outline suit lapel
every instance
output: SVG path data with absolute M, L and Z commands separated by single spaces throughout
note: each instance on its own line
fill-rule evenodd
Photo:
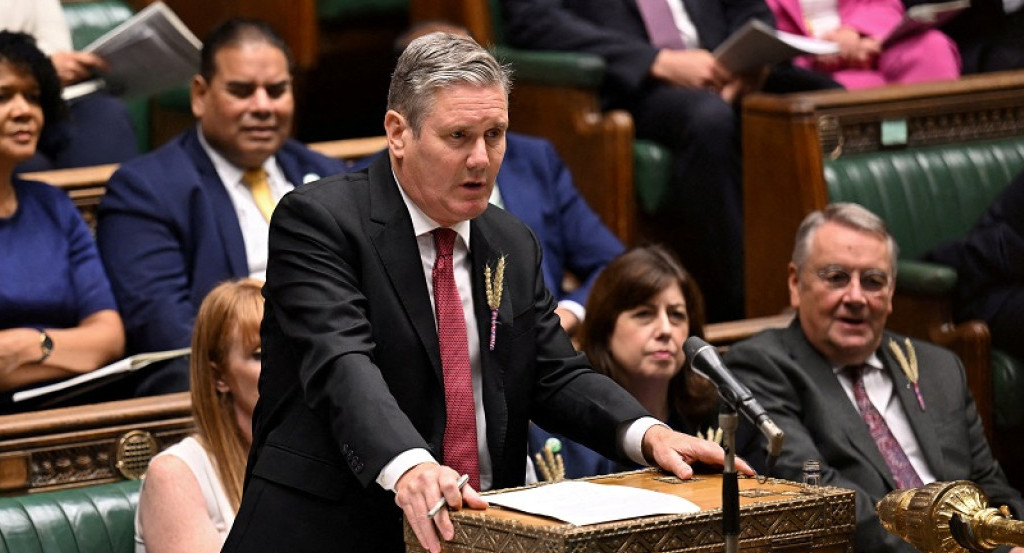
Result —
M 896 337 L 886 333 L 883 337 L 881 357 L 892 379 L 895 392 L 904 410 L 926 462 L 936 478 L 943 481 L 944 461 L 935 427 L 918 401 L 911 383 L 891 352 L 889 342 Z
M 787 336 L 794 361 L 801 366 L 823 396 L 821 400 L 837 407 L 835 422 L 850 444 L 860 455 L 866 463 L 873 467 L 894 490 L 895 484 L 889 469 L 856 406 L 852 403 L 827 360 L 810 345 L 799 327 L 799 319 L 795 319 L 788 330 Z
M 318 180 L 329 175 L 320 175 L 314 170 L 307 170 L 303 167 L 302 160 L 294 154 L 293 149 L 295 147 L 303 148 L 304 146 L 293 144 L 289 139 L 277 153 L 275 158 L 287 181 L 295 187 L 298 187 L 308 182 Z
M 489 349 L 491 314 L 486 297 L 485 266 L 491 266 L 492 277 L 502 252 L 491 245 L 488 239 L 489 227 L 486 213 L 471 222 L 471 275 L 478 334 L 480 340 L 483 399 L 487 421 L 487 438 L 492 457 L 492 466 L 504 466 L 504 460 L 508 411 L 504 389 L 504 362 L 501 336 L 511 329 L 512 322 L 510 286 L 503 286 L 496 330 L 497 337 L 494 350 Z M 499 209 L 492 206 L 488 210 Z
M 384 155 L 373 163 L 369 168 L 370 196 L 370 239 L 379 256 L 389 280 L 420 340 L 426 352 L 439 383 L 444 383 L 435 320 L 426 285 L 419 252 L 410 217 L 395 182 L 388 157 Z
M 183 140 L 183 147 L 189 158 L 193 160 L 203 188 L 209 198 L 215 221 L 230 271 L 237 276 L 248 276 L 249 270 L 244 241 L 235 210 L 230 198 L 214 167 L 212 162 L 200 144 L 196 129 L 192 128 Z

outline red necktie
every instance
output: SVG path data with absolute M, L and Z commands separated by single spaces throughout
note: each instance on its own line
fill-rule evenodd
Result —
M 856 404 L 897 484 L 898 489 L 922 487 L 923 483 L 916 471 L 911 464 L 903 449 L 895 438 L 882 416 L 869 400 L 863 381 L 863 372 L 866 366 L 862 365 L 846 366 L 844 370 L 853 382 L 853 391 Z
M 479 472 L 475 412 L 466 326 L 462 304 L 454 277 L 453 262 L 453 249 L 456 236 L 455 230 L 439 228 L 432 231 L 436 249 L 436 258 L 432 274 L 432 278 L 444 384 L 447 415 L 442 447 L 444 464 L 463 474 L 469 474 L 472 488 L 479 490 Z
M 683 38 L 676 24 L 667 0 L 637 0 L 637 4 L 650 40 L 651 44 L 659 48 L 672 49 L 685 49 Z

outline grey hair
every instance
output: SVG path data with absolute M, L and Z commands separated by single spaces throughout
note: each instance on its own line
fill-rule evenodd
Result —
M 798 269 L 802 269 L 810 254 L 811 243 L 816 232 L 822 225 L 828 222 L 832 222 L 854 230 L 872 234 L 885 240 L 890 254 L 890 260 L 892 271 L 892 278 L 896 276 L 898 252 L 898 245 L 882 219 L 872 212 L 858 204 L 841 202 L 828 204 L 824 209 L 810 213 L 803 220 L 797 231 L 793 249 L 791 261 Z
M 470 38 L 442 32 L 435 32 L 417 38 L 409 43 L 399 58 L 390 83 L 387 109 L 396 111 L 406 118 L 415 135 L 419 134 L 423 120 L 432 108 L 436 93 L 439 89 L 458 84 L 470 84 L 482 86 L 499 85 L 505 93 L 506 101 L 511 88 L 511 72 L 509 68 L 501 64 L 485 49 Z

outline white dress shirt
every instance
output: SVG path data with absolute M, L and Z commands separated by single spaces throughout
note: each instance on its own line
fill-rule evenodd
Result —
M 258 207 L 249 187 L 241 180 L 245 170 L 232 164 L 218 152 L 206 140 L 201 130 L 197 128 L 200 144 L 210 158 L 219 177 L 232 202 L 243 238 L 250 277 L 262 280 L 266 280 L 269 224 Z M 294 189 L 294 185 L 287 180 L 277 162 L 275 156 L 270 156 L 262 166 L 267 173 L 271 194 L 276 204 L 286 193 Z
M 923 456 L 920 446 L 897 394 L 895 394 L 893 380 L 875 353 L 865 362 L 868 366 L 863 373 L 863 381 L 868 398 L 883 417 L 891 432 L 904 451 L 913 467 L 925 485 L 936 480 Z M 844 367 L 834 367 L 833 369 L 849 399 L 857 410 L 851 378 L 844 373 Z
M 481 490 L 490 489 L 493 482 L 493 469 L 486 439 L 486 420 L 483 403 L 479 334 L 471 330 L 478 328 L 474 310 L 469 259 L 470 221 L 464 221 L 450 227 L 458 235 L 454 245 L 453 260 L 454 274 L 465 316 L 469 349 L 476 421 L 478 459 Z M 411 217 L 425 279 L 433 309 L 434 305 L 432 274 L 436 251 L 431 231 L 441 226 L 420 210 L 399 185 L 399 190 Z M 385 489 L 394 490 L 395 484 L 406 471 L 423 462 L 438 463 L 426 449 L 415 448 L 401 453 L 391 460 L 381 471 L 376 481 Z M 643 458 L 641 444 L 644 433 L 653 425 L 662 423 L 656 419 L 644 417 L 634 422 L 621 433 L 619 442 L 630 459 L 639 464 L 646 464 Z
M 673 19 L 680 33 L 687 48 L 701 48 L 699 36 L 697 30 L 684 5 L 682 0 L 667 0 L 667 3 L 672 13 Z

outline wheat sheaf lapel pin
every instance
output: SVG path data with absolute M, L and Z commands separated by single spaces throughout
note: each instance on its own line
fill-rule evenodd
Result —
M 493 351 L 495 347 L 496 337 L 496 330 L 498 319 L 498 314 L 503 292 L 503 283 L 506 261 L 506 256 L 502 255 L 498 260 L 494 269 L 492 270 L 491 266 L 485 264 L 484 270 L 486 299 L 491 312 L 489 343 L 489 350 Z
M 889 347 L 896 360 L 907 377 L 909 382 L 913 389 L 921 410 L 925 410 L 925 404 L 919 388 L 919 367 L 915 349 L 912 344 L 910 338 L 905 338 L 906 354 L 901 348 L 898 342 L 890 337 L 889 343 Z

